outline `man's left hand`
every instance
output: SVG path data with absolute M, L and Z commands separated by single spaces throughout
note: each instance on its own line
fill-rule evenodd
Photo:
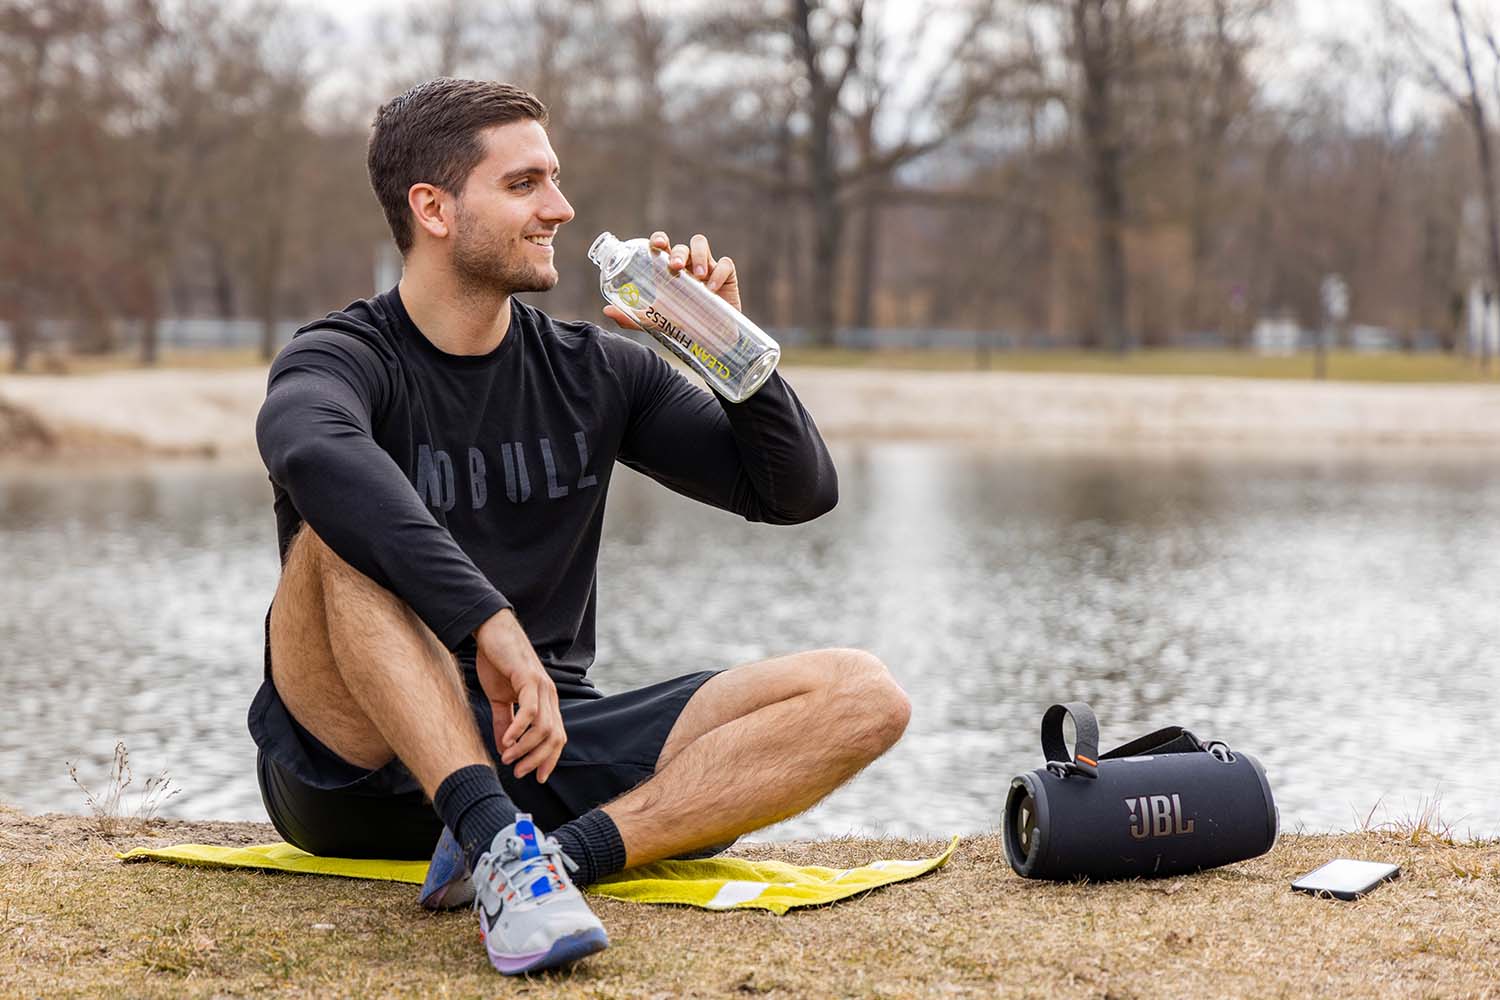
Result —
M 650 240 L 653 250 L 669 254 L 668 261 L 669 272 L 675 275 L 685 270 L 693 277 L 705 283 L 708 289 L 737 310 L 741 310 L 741 295 L 734 261 L 728 257 L 714 258 L 707 237 L 702 234 L 693 235 L 689 243 L 673 245 L 665 231 L 655 231 Z M 603 313 L 622 326 L 640 330 L 639 325 L 624 311 L 613 305 L 606 305 Z

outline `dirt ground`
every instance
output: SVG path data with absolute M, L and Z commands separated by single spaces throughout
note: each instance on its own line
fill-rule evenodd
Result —
M 1452 844 L 1423 830 L 1326 836 L 1287 836 L 1265 857 L 1185 878 L 1100 885 L 1060 885 L 1020 880 L 1007 867 L 996 835 L 965 838 L 948 866 L 930 875 L 824 908 L 777 915 L 593 901 L 613 939 L 611 948 L 562 974 L 506 981 L 488 968 L 469 912 L 431 915 L 416 907 L 414 886 L 332 878 L 117 862 L 116 850 L 189 841 L 232 844 L 276 840 L 268 825 L 167 822 L 121 836 L 101 837 L 92 818 L 26 815 L 0 807 L 0 997 L 150 997 L 899 997 L 1500 997 L 1500 844 Z M 1353 904 L 1291 893 L 1289 880 L 1336 856 L 1399 862 L 1404 876 Z M 737 855 L 844 866 L 879 858 L 929 856 L 939 842 L 845 840 L 736 848 Z

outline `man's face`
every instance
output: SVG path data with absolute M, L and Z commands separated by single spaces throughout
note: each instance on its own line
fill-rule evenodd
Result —
M 550 290 L 559 281 L 551 241 L 559 227 L 574 217 L 574 211 L 558 187 L 559 163 L 542 126 L 533 120 L 492 127 L 481 134 L 488 153 L 469 175 L 458 199 L 452 251 L 453 267 L 466 282 L 507 294 Z

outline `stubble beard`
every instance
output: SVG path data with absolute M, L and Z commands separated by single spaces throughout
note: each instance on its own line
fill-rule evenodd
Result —
M 543 292 L 554 288 L 560 278 L 554 268 L 543 269 L 517 257 L 525 248 L 508 249 L 500 238 L 486 231 L 476 218 L 467 212 L 460 201 L 458 207 L 456 229 L 451 257 L 454 270 L 461 283 L 472 290 L 507 295 L 528 292 Z

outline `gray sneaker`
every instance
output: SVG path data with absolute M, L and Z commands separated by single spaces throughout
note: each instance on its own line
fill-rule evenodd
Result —
M 500 831 L 478 862 L 473 877 L 482 938 L 493 966 L 504 974 L 514 975 L 564 966 L 609 946 L 604 929 L 568 876 L 568 869 L 577 867 L 562 851 L 556 842 L 536 829 L 529 814 L 519 814 L 514 824 Z

